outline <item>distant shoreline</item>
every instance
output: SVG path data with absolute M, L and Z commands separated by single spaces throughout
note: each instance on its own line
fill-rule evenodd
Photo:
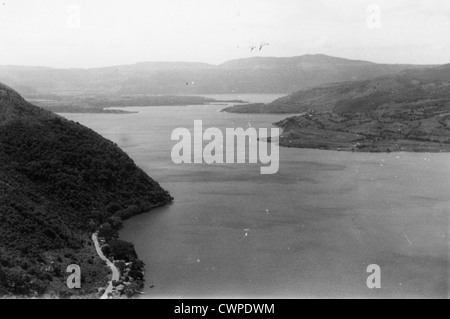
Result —
M 185 95 L 125 95 L 111 96 L 95 95 L 91 96 L 77 95 L 31 95 L 26 97 L 28 101 L 42 108 L 55 113 L 64 113 L 117 114 L 126 114 L 137 113 L 132 111 L 116 109 L 118 108 L 141 107 L 165 107 L 178 106 L 201 105 L 208 105 L 222 103 L 225 105 L 233 103 L 240 104 L 246 103 L 245 101 L 234 99 L 229 100 L 223 99 L 215 99 L 210 97 Z

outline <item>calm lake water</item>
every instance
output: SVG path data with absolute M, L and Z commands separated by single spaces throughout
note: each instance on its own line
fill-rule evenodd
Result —
M 171 149 L 176 142 L 171 141 L 171 132 L 178 127 L 193 129 L 193 120 L 203 120 L 203 127 L 271 127 L 271 123 L 284 119 L 287 115 L 239 115 L 219 112 L 223 105 L 205 106 L 131 108 L 139 114 L 118 115 L 98 114 L 63 114 L 68 118 L 91 128 L 118 144 L 150 175 L 175 197 L 175 204 L 133 218 L 126 222 L 120 238 L 133 242 L 140 257 L 146 264 L 145 298 L 174 297 L 320 297 L 449 297 L 450 154 L 368 154 L 282 148 L 279 174 L 273 175 L 260 175 L 260 164 L 227 164 L 221 165 L 191 164 L 174 165 L 171 160 Z M 367 288 L 367 266 L 377 263 L 381 268 L 381 289 L 371 290 Z M 237 98 L 259 103 L 273 100 L 276 96 L 228 96 L 223 99 Z

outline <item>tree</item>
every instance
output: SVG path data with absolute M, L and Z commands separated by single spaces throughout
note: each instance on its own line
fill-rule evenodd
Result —
M 118 231 L 111 226 L 111 224 L 107 223 L 103 223 L 105 224 L 102 224 L 99 230 L 98 236 L 105 239 L 108 242 L 112 240 L 114 240 L 118 238 Z
M 110 253 L 112 257 L 116 260 L 123 260 L 127 262 L 133 261 L 138 258 L 133 245 L 133 244 L 125 241 L 119 240 L 114 240 L 109 243 Z

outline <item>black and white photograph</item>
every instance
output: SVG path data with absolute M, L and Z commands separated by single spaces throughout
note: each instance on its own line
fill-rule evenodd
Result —
M 168 316 L 229 317 L 240 314 L 280 314 L 283 309 L 275 301 L 306 299 L 449 299 L 450 289 L 450 1 L 444 0 L 0 0 L 0 299 L 122 299 L 171 300 L 171 307 L 156 303 Z

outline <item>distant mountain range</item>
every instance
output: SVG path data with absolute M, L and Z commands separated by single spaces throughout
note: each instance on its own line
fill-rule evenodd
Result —
M 88 69 L 59 69 L 40 67 L 6 66 L 0 66 L 0 81 L 9 84 L 24 95 L 43 94 L 118 94 L 124 95 L 141 94 L 226 94 L 237 93 L 241 94 L 250 93 L 290 93 L 328 83 L 352 81 L 361 81 L 385 75 L 396 74 L 405 70 L 421 68 L 426 66 L 408 65 L 397 65 L 379 64 L 363 61 L 356 61 L 322 55 L 305 55 L 297 57 L 281 58 L 259 57 L 234 60 L 218 65 L 213 65 L 202 63 L 172 62 L 148 62 L 128 65 Z

